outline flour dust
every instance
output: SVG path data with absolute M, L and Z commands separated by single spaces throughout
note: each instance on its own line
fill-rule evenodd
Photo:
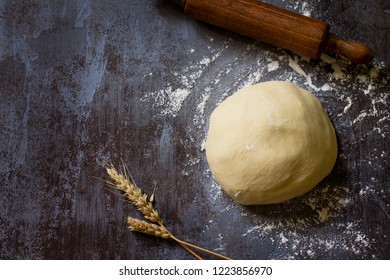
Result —
M 284 247 L 289 254 L 288 258 L 316 258 L 324 250 L 337 252 L 344 256 L 365 254 L 375 241 L 366 235 L 362 227 L 362 219 L 349 219 L 344 216 L 351 207 L 363 197 L 374 195 L 384 199 L 386 193 L 379 191 L 375 184 L 375 175 L 372 183 L 361 182 L 353 188 L 358 192 L 352 192 L 348 183 L 323 185 L 295 201 L 285 203 L 280 206 L 281 212 L 287 214 L 279 219 L 274 219 L 240 206 L 231 201 L 212 178 L 204 156 L 208 119 L 213 109 L 227 97 L 244 86 L 271 80 L 289 81 L 308 90 L 319 98 L 334 124 L 336 131 L 343 133 L 353 130 L 356 136 L 351 139 L 341 138 L 341 144 L 347 151 L 349 145 L 357 145 L 368 138 L 384 139 L 389 137 L 390 116 L 388 87 L 389 77 L 381 74 L 382 63 L 375 61 L 372 65 L 355 67 L 345 60 L 324 55 L 315 64 L 307 58 L 291 54 L 279 49 L 270 49 L 256 42 L 250 42 L 246 48 L 231 39 L 217 46 L 210 38 L 208 52 L 203 51 L 199 60 L 172 73 L 175 84 L 167 83 L 159 90 L 146 93 L 140 99 L 144 102 L 153 103 L 160 117 L 178 118 L 184 113 L 193 123 L 188 129 L 191 140 L 184 143 L 190 151 L 195 144 L 198 148 L 197 160 L 190 153 L 183 164 L 189 169 L 193 167 L 202 165 L 203 173 L 196 176 L 207 181 L 203 188 L 212 213 L 229 213 L 238 214 L 246 219 L 247 225 L 242 228 L 241 237 L 256 241 L 268 238 L 272 243 Z M 379 149 L 361 159 L 360 165 L 370 165 L 371 161 L 382 160 L 388 156 L 387 151 Z M 296 4 L 295 8 L 304 14 L 310 16 L 311 12 L 310 4 L 305 1 Z M 351 155 L 340 152 L 339 161 L 353 165 Z M 215 227 L 215 218 L 208 220 L 205 231 Z M 197 55 L 197 48 L 191 48 L 187 55 Z M 220 244 L 224 244 L 224 236 L 227 232 L 219 235 Z M 308 228 L 312 234 L 307 234 Z M 218 249 L 223 251 L 225 246 Z

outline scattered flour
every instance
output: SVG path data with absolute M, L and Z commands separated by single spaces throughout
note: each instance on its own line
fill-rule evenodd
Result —
M 188 145 L 198 145 L 200 151 L 204 152 L 208 118 L 210 111 L 227 97 L 242 87 L 267 80 L 279 80 L 290 81 L 314 93 L 323 103 L 335 123 L 336 130 L 344 131 L 359 128 L 355 138 L 344 145 L 356 145 L 368 135 L 385 138 L 389 136 L 390 117 L 388 92 L 381 85 L 388 85 L 389 78 L 381 74 L 381 65 L 376 61 L 372 67 L 363 66 L 353 73 L 350 63 L 341 59 L 336 59 L 324 54 L 315 66 L 306 58 L 288 54 L 282 50 L 270 51 L 258 49 L 260 54 L 253 56 L 253 49 L 258 47 L 255 42 L 240 54 L 230 54 L 228 41 L 225 45 L 214 48 L 208 48 L 209 54 L 201 57 L 193 63 L 173 73 L 175 83 L 163 85 L 163 89 L 143 94 L 141 101 L 152 102 L 161 116 L 178 117 L 183 107 L 193 124 L 190 128 L 195 136 L 191 136 Z M 375 185 L 375 180 L 370 184 L 362 184 L 354 187 L 355 193 L 351 192 L 351 186 L 341 185 L 330 185 L 315 188 L 312 192 L 296 201 L 287 202 L 279 206 L 284 216 L 275 220 L 232 203 L 221 190 L 217 183 L 211 179 L 210 171 L 206 168 L 201 175 L 210 178 L 208 185 L 203 187 L 212 213 L 239 213 L 247 222 L 240 236 L 254 240 L 266 239 L 275 244 L 281 244 L 290 254 L 289 258 L 317 258 L 324 251 L 338 252 L 343 256 L 365 254 L 375 241 L 367 237 L 363 229 L 363 220 L 350 220 L 342 215 L 363 196 L 378 195 Z M 361 160 L 366 164 L 378 159 L 385 159 L 387 155 L 386 151 L 378 150 Z M 312 15 L 310 5 L 306 0 L 297 3 L 295 8 L 308 16 Z M 185 164 L 189 169 L 204 162 L 187 156 Z M 340 154 L 340 160 L 348 162 L 350 155 Z M 208 230 L 215 224 L 216 218 L 209 220 Z M 198 50 L 191 48 L 188 53 L 195 56 Z M 366 125 L 364 131 L 359 130 L 367 123 L 375 125 Z M 186 105 L 186 101 L 190 96 L 192 101 Z M 326 107 L 332 101 L 332 108 Z M 219 236 L 220 240 L 223 244 L 223 236 Z M 312 234 L 307 234 L 308 228 Z M 211 67 L 215 71 L 210 73 Z
M 178 72 L 174 72 L 173 74 L 176 78 L 179 85 L 178 87 L 174 88 L 172 84 L 165 85 L 163 89 L 145 94 L 140 98 L 140 101 L 145 102 L 153 101 L 156 107 L 160 109 L 160 115 L 177 117 L 184 103 L 193 90 L 196 85 L 197 80 L 202 77 L 202 76 L 212 62 L 214 62 L 219 56 L 223 50 L 212 52 L 210 57 L 205 56 L 198 62 L 186 67 Z M 198 106 L 198 112 L 203 113 L 205 104 L 208 99 L 208 95 L 203 95 L 203 101 Z M 196 49 L 190 49 L 189 53 L 194 53 Z
M 345 114 L 351 109 L 352 105 L 352 101 L 351 97 L 348 97 L 346 98 L 347 104 L 344 108 L 343 113 Z
M 342 218 L 344 212 L 351 207 L 360 196 L 376 193 L 374 185 L 362 185 L 358 196 L 350 191 L 350 187 L 342 185 L 337 186 L 331 185 L 314 190 L 311 195 L 305 196 L 297 205 L 293 202 L 286 204 L 298 213 L 278 221 L 268 220 L 261 215 L 257 216 L 249 213 L 244 208 L 239 208 L 243 217 L 252 217 L 252 225 L 248 226 L 242 235 L 243 237 L 262 240 L 268 238 L 272 243 L 285 245 L 288 252 L 292 252 L 290 258 L 315 258 L 319 256 L 321 251 L 328 250 L 346 256 L 367 254 L 375 240 L 368 238 L 362 228 L 363 220 L 346 221 Z M 262 81 L 270 75 L 272 79 L 291 81 L 311 91 L 318 96 L 321 101 L 336 98 L 339 107 L 332 108 L 332 113 L 342 121 L 337 124 L 336 129 L 342 129 L 361 124 L 365 121 L 376 119 L 377 125 L 371 128 L 367 133 L 376 133 L 382 137 L 386 137 L 389 132 L 390 113 L 388 107 L 388 93 L 382 90 L 378 85 L 387 84 L 388 80 L 380 76 L 380 65 L 376 64 L 370 69 L 363 68 L 357 79 L 348 69 L 350 65 L 345 62 L 323 55 L 318 65 L 313 69 L 306 60 L 296 56 L 280 56 L 269 53 L 265 59 L 253 63 L 253 73 L 249 74 L 239 83 L 240 87 Z M 312 230 L 315 225 L 320 225 L 325 230 L 312 236 L 305 234 L 306 230 Z M 357 102 L 363 96 L 368 96 L 367 101 L 363 106 Z M 219 196 L 218 200 L 222 201 L 223 192 L 213 192 Z M 340 160 L 348 160 L 344 154 L 340 154 Z M 308 206 L 311 211 L 301 209 L 302 205 Z M 226 207 L 225 211 L 233 211 L 232 207 Z M 357 96 L 355 92 L 361 90 L 361 96 Z M 218 184 L 213 184 L 211 188 L 219 188 Z M 219 96 L 222 101 L 227 94 Z M 381 156 L 386 152 L 377 151 Z M 369 156 L 363 161 L 370 162 Z M 307 214 L 299 215 L 300 211 Z M 330 68 L 330 73 L 324 70 Z M 212 201 L 218 201 L 214 196 Z M 375 258 L 374 254 L 369 258 Z M 333 232 L 337 232 L 336 237 Z
M 303 1 L 302 4 L 302 8 L 301 6 L 302 12 L 302 14 L 309 17 L 311 16 L 312 10 L 309 8 L 308 3 L 307 1 Z
M 162 106 L 161 114 L 166 115 L 171 115 L 174 117 L 176 117 L 182 106 L 184 102 L 190 94 L 189 90 L 184 88 L 180 88 L 173 90 L 171 85 L 160 91 L 153 92 L 146 95 L 141 98 L 141 101 L 146 101 L 151 98 L 155 99 L 154 100 L 154 106 Z
M 269 63 L 267 64 L 268 72 L 272 72 L 277 70 L 278 68 L 279 70 L 279 62 L 277 61 L 268 60 Z
M 284 244 L 288 243 L 290 241 L 284 236 L 283 232 L 281 233 L 279 234 L 281 235 L 279 235 L 281 239 L 281 243 Z

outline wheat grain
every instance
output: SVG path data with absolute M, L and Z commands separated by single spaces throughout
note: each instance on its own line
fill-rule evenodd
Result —
M 130 217 L 129 216 L 127 221 L 129 225 L 130 230 L 158 237 L 166 239 L 170 238 L 171 236 L 170 232 L 163 226 L 158 225 L 146 222 L 146 221 L 141 220 Z
M 123 164 L 122 172 L 118 172 L 112 164 L 103 163 L 108 174 L 111 178 L 113 182 L 107 182 L 107 183 L 124 192 L 124 196 L 134 204 L 147 220 L 153 223 L 151 223 L 131 217 L 127 220 L 130 230 L 166 239 L 171 239 L 175 241 L 200 261 L 202 258 L 190 248 L 196 249 L 215 256 L 222 259 L 231 259 L 222 255 L 184 241 L 180 240 L 166 229 L 160 216 L 153 206 L 154 196 L 154 191 L 149 201 L 146 194 L 142 193 L 141 189 L 136 186 L 125 166 Z
M 142 193 L 141 189 L 136 186 L 134 182 L 128 174 L 128 173 L 124 167 L 123 174 L 119 173 L 112 165 L 106 165 L 105 168 L 108 174 L 113 181 L 113 185 L 118 189 L 124 192 L 124 196 L 132 202 L 144 216 L 147 219 L 152 222 L 162 225 L 163 221 L 158 213 L 153 207 L 152 201 L 148 201 L 147 195 Z
M 130 230 L 133 231 L 142 233 L 158 237 L 165 239 L 169 239 L 170 238 L 174 240 L 196 258 L 200 260 L 202 260 L 202 258 L 192 250 L 189 248 L 188 244 L 186 244 L 175 237 L 162 225 L 158 225 L 146 222 L 135 218 L 130 217 L 129 216 L 127 221 L 129 225 Z

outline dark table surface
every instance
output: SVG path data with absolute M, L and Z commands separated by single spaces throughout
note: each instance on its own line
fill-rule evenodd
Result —
M 169 229 L 182 239 L 237 259 L 390 259 L 389 191 L 390 187 L 390 113 L 389 109 L 390 77 L 390 2 L 386 0 L 348 0 L 266 1 L 285 8 L 326 21 L 330 24 L 332 32 L 345 38 L 362 41 L 371 46 L 375 53 L 375 60 L 367 65 L 353 65 L 344 60 L 325 55 L 317 62 L 188 18 L 174 5 L 162 0 L 58 1 L 47 0 L 15 1 L 1 0 L 0 8 L 0 259 L 192 259 L 191 255 L 174 242 L 131 232 L 127 229 L 126 216 L 140 217 L 136 209 L 122 198 L 119 192 L 107 189 L 103 181 L 109 178 L 98 161 L 105 160 L 117 164 L 125 162 L 139 187 L 149 194 L 156 188 L 155 205 Z M 205 156 L 204 146 L 210 113 L 225 98 L 244 86 L 270 80 L 291 81 L 315 94 L 328 112 L 337 132 L 339 144 L 339 157 L 333 172 L 312 191 L 301 197 L 282 204 L 246 207 L 238 205 L 223 192 L 212 178 Z

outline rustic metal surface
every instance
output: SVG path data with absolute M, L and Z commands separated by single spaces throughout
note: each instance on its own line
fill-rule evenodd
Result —
M 390 8 L 388 1 L 310 0 L 301 2 L 276 0 L 268 2 L 327 21 L 336 35 L 364 41 L 374 49 L 376 56 L 374 63 L 366 66 L 351 65 L 344 61 L 325 57 L 320 61 L 312 61 L 193 20 L 183 15 L 175 5 L 163 0 L 57 1 L 48 0 L 14 1 L 1 0 L 0 8 L 0 259 L 186 259 L 192 257 L 174 242 L 129 232 L 126 225 L 127 215 L 139 217 L 133 206 L 125 202 L 118 193 L 105 189 L 101 179 L 108 179 L 98 160 L 103 159 L 118 164 L 122 160 L 127 164 L 138 185 L 150 194 L 156 185 L 156 205 L 169 229 L 183 239 L 238 259 L 390 259 L 389 193 L 390 183 L 389 145 L 390 129 L 389 95 L 390 35 Z M 333 173 L 311 192 L 300 198 L 278 205 L 247 207 L 239 206 L 218 188 L 209 171 L 203 147 L 210 114 L 220 101 L 243 86 L 259 82 L 278 79 L 289 80 L 313 92 L 320 100 L 328 112 L 337 132 L 340 150 L 339 158 Z

